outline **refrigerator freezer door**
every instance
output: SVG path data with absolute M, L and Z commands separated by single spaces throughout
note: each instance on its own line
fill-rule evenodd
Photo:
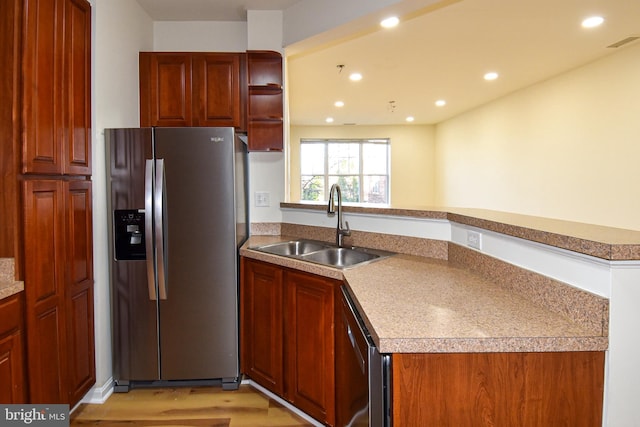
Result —
M 116 385 L 137 380 L 153 380 L 159 378 L 158 328 L 157 318 L 157 302 L 150 299 L 147 284 L 147 266 L 145 257 L 140 257 L 136 260 L 117 260 L 113 252 L 113 236 L 110 243 L 111 259 L 111 275 L 113 346 L 113 375 Z M 117 210 L 128 210 L 145 213 L 145 164 L 147 159 L 152 159 L 152 129 L 106 129 L 105 135 L 109 173 L 109 186 L 110 192 L 109 211 L 113 218 L 110 225 L 112 237 Z M 145 221 L 149 215 L 144 215 Z
M 166 179 L 167 236 L 165 249 L 168 253 L 167 278 L 167 299 L 159 301 L 160 323 L 161 380 L 181 380 L 215 378 L 233 378 L 239 376 L 238 349 L 237 254 L 235 220 L 236 207 L 234 177 L 234 133 L 232 128 L 157 128 L 155 135 L 155 154 L 157 160 L 163 160 Z

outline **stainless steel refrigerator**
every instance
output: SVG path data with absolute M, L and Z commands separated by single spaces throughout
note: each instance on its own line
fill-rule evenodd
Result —
M 114 379 L 116 391 L 126 391 L 137 384 L 165 384 L 169 382 L 220 381 L 225 389 L 237 389 L 239 378 L 238 323 L 238 250 L 248 235 L 247 188 L 246 170 L 247 156 L 246 145 L 232 128 L 130 128 L 105 130 L 110 220 L 111 292 Z

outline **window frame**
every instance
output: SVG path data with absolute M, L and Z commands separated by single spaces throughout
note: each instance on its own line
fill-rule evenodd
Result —
M 330 186 L 329 182 L 333 182 L 330 178 L 350 177 L 357 176 L 359 181 L 359 193 L 358 198 L 361 202 L 351 202 L 364 205 L 389 205 L 391 198 L 391 185 L 390 181 L 391 177 L 391 138 L 386 137 L 384 138 L 300 138 L 300 177 L 300 201 L 314 201 L 302 199 L 304 194 L 302 176 L 320 176 L 320 174 L 304 174 L 302 165 L 303 161 L 302 148 L 305 144 L 323 144 L 324 168 L 322 176 L 324 188 L 322 201 L 327 202 Z M 329 172 L 329 144 L 355 144 L 359 144 L 358 170 L 358 174 L 337 174 Z M 364 174 L 364 158 L 363 153 L 365 144 L 378 144 L 386 146 L 386 173 Z M 364 184 L 366 176 L 382 176 L 386 177 L 386 185 L 385 192 L 387 196 L 386 201 L 381 203 L 371 202 L 363 202 L 364 196 Z

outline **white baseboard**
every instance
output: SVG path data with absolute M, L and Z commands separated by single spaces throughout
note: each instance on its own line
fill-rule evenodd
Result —
M 113 378 L 109 378 L 102 386 L 95 385 L 83 398 L 80 403 L 103 404 L 114 391 L 114 383 Z

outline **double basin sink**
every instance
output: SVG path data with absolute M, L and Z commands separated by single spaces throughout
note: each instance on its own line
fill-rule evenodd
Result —
M 271 254 L 302 260 L 336 268 L 343 268 L 350 267 L 395 255 L 395 253 L 381 250 L 367 248 L 355 247 L 348 248 L 335 246 L 322 242 L 304 239 L 293 240 L 269 244 L 251 248 L 251 249 Z

